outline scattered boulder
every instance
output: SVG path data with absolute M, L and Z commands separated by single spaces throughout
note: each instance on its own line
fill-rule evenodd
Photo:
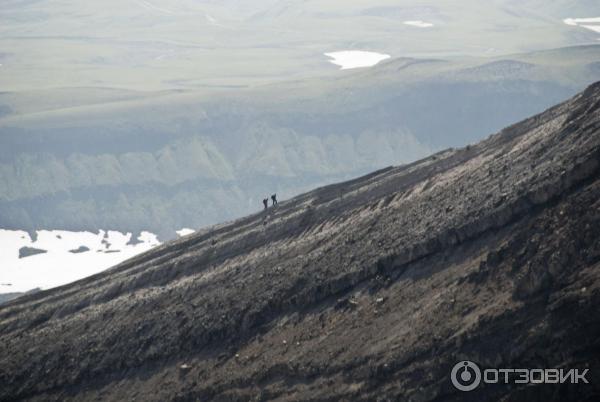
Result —
M 46 250 L 30 247 L 25 246 L 19 249 L 19 257 L 20 259 L 39 254 L 47 253 L 47 250 Z
M 140 233 L 133 233 L 129 240 L 126 244 L 127 245 L 135 246 L 135 245 L 143 243 L 143 241 L 139 239 Z
M 29 236 L 32 242 L 36 242 L 38 237 L 37 231 L 35 230 L 31 230 L 33 231 L 28 231 Z
M 355 300 L 350 298 L 341 298 L 336 301 L 335 309 L 337 309 L 354 308 L 358 306 L 358 301 Z
M 74 254 L 86 252 L 90 251 L 91 250 L 87 247 L 83 245 L 76 249 L 70 250 L 69 251 L 70 253 L 74 253 Z

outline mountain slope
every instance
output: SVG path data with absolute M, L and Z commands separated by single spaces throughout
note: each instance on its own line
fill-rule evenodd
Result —
M 281 203 L 276 208 L 214 227 L 161 246 L 105 272 L 70 285 L 24 297 L 0 306 L 0 400 L 172 400 L 336 400 L 413 399 L 417 400 L 490 399 L 592 399 L 600 394 L 599 379 L 600 320 L 596 312 L 600 297 L 600 87 L 599 82 L 572 99 L 541 114 L 507 128 L 477 144 L 461 149 L 449 149 L 409 165 L 387 168 L 345 183 L 324 187 Z M 588 386 L 486 386 L 464 395 L 450 386 L 449 373 L 454 363 L 467 358 L 488 367 L 592 368 Z
M 243 216 L 260 209 L 262 196 L 277 191 L 284 199 L 324 184 L 346 180 L 389 165 L 408 163 L 442 149 L 474 142 L 514 122 L 539 112 L 577 93 L 600 77 L 600 44 L 490 58 L 421 59 L 399 58 L 362 71 L 341 71 L 338 76 L 301 80 L 221 93 L 164 91 L 158 93 L 78 88 L 0 94 L 0 104 L 13 111 L 0 119 L 0 228 L 33 231 L 43 228 L 77 231 L 96 231 L 100 228 L 137 232 L 148 230 L 167 240 L 182 227 L 197 228 Z

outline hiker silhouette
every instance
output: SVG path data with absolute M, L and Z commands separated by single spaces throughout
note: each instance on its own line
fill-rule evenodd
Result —
M 271 195 L 272 204 L 273 206 L 278 204 L 276 196 L 276 194 L 272 194 L 274 195 Z
M 266 199 L 263 199 L 263 203 L 265 211 L 268 207 L 268 198 L 264 198 Z

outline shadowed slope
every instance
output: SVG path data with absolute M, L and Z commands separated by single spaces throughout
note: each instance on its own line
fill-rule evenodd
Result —
M 163 245 L 103 273 L 63 287 L 20 298 L 0 308 L 0 399 L 47 400 L 90 399 L 125 400 L 244 400 L 255 398 L 282 400 L 371 400 L 378 398 L 456 399 L 465 397 L 451 387 L 448 377 L 451 367 L 464 357 L 489 367 L 598 367 L 600 322 L 596 313 L 600 292 L 600 84 L 595 84 L 578 96 L 539 115 L 512 126 L 478 144 L 457 150 L 449 149 L 409 165 L 388 168 L 348 182 L 320 188 L 280 204 L 275 208 L 206 230 Z M 467 395 L 475 400 L 506 397 L 514 400 L 592 398 L 599 393 L 597 371 L 589 386 L 485 387 Z

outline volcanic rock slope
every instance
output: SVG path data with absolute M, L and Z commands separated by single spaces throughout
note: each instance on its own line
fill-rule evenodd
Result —
M 208 229 L 161 246 L 96 276 L 62 287 L 19 298 L 0 307 L 0 400 L 281 400 L 571 400 L 597 400 L 599 394 L 600 306 L 600 86 L 599 82 L 572 99 L 466 148 L 445 150 L 413 164 L 381 170 L 355 180 L 320 188 L 248 217 Z M 588 385 L 488 385 L 466 394 L 452 388 L 448 375 L 454 364 L 466 358 L 486 367 L 589 368 Z

